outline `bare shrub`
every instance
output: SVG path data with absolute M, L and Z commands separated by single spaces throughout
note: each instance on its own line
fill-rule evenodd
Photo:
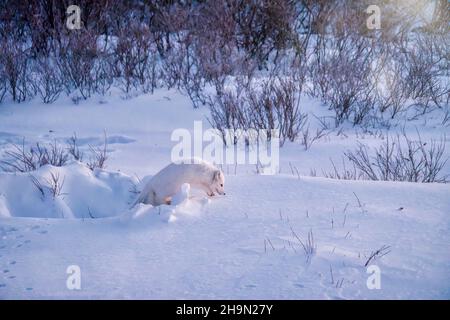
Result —
M 162 66 L 165 76 L 165 80 L 169 88 L 174 87 L 178 88 L 181 92 L 189 97 L 192 103 L 194 108 L 197 108 L 206 103 L 206 96 L 203 90 L 206 84 L 206 81 L 201 71 L 199 57 L 195 55 L 194 46 L 190 37 L 180 37 L 180 38 L 173 49 L 167 54 Z
M 85 154 L 78 148 L 76 133 L 68 140 L 68 144 L 65 148 L 61 146 L 55 141 L 46 145 L 44 145 L 38 142 L 30 147 L 25 147 L 25 141 L 20 145 L 12 144 L 12 150 L 4 151 L 4 159 L 0 161 L 0 168 L 5 171 L 12 172 L 28 172 L 36 170 L 43 166 L 48 165 L 59 167 L 65 166 L 70 159 L 82 162 Z M 96 168 L 104 169 L 108 158 L 107 151 L 107 137 L 105 131 L 103 147 L 95 147 L 89 144 L 89 152 L 90 150 L 89 160 L 85 163 L 89 169 L 93 170 Z
M 58 197 L 63 194 L 62 191 L 64 184 L 66 178 L 60 179 L 60 174 L 58 173 L 51 172 L 49 179 L 45 178 L 42 182 L 34 176 L 30 174 L 31 181 L 36 188 L 39 192 L 43 201 L 47 193 L 51 195 L 54 201 Z
M 443 158 L 445 147 L 445 138 L 438 142 L 432 140 L 426 143 L 421 140 L 420 135 L 417 140 L 411 140 L 404 133 L 402 136 L 397 135 L 396 139 L 387 139 L 379 148 L 375 148 L 374 155 L 370 155 L 368 147 L 361 143 L 355 151 L 347 151 L 344 156 L 361 172 L 360 177 L 364 179 L 390 181 L 404 181 L 430 183 L 431 182 L 448 182 L 449 175 L 441 175 L 441 172 L 445 165 L 448 159 Z
M 96 60 L 98 55 L 97 40 L 96 36 L 92 32 L 84 31 L 80 33 L 70 33 L 67 39 L 60 44 L 56 44 L 59 56 L 58 60 L 58 67 L 65 80 L 64 83 L 67 93 L 69 93 L 75 90 L 79 94 L 82 99 L 88 99 L 96 90 L 96 80 L 97 72 L 95 72 Z
M 58 173 L 51 172 L 51 175 L 49 179 L 45 179 L 45 181 L 50 192 L 54 200 L 58 196 L 62 195 L 62 189 L 64 185 L 65 179 L 64 177 L 61 181 L 60 176 L 60 174 Z
M 348 119 L 354 124 L 361 124 L 365 117 L 369 115 L 375 105 L 374 92 L 374 82 L 372 78 L 372 64 L 374 52 L 374 45 L 372 40 L 361 35 L 358 29 L 358 24 L 351 15 L 348 21 L 341 25 L 337 25 L 332 34 L 318 35 L 308 67 L 308 73 L 312 82 L 312 87 L 307 91 L 310 95 L 321 98 L 324 103 L 329 105 L 335 113 L 335 122 L 336 126 Z
M 408 84 L 408 93 L 418 106 L 422 108 L 424 114 L 430 105 L 434 105 L 439 107 L 448 102 L 448 98 L 450 93 L 450 86 L 448 82 L 448 72 L 449 64 L 446 52 L 448 52 L 448 46 L 445 42 L 449 40 L 447 36 L 430 32 L 417 32 L 412 43 L 406 45 L 414 46 L 415 50 L 405 50 L 407 61 L 404 66 L 407 71 L 406 83 Z
M 31 181 L 36 188 L 40 194 L 42 201 L 44 201 L 45 197 L 45 188 L 44 186 L 35 176 L 31 175 L 30 176 Z
M 283 145 L 286 140 L 293 141 L 298 137 L 307 120 L 307 115 L 300 112 L 300 96 L 301 90 L 291 78 L 283 79 L 278 77 L 275 79 L 264 80 L 259 87 L 255 88 L 249 87 L 247 90 L 247 97 L 249 118 L 252 122 L 250 127 L 257 129 L 266 129 L 268 141 L 271 139 L 271 130 L 276 130 L 279 132 L 280 144 Z
M 58 99 L 62 85 L 75 103 L 96 93 L 105 95 L 115 83 L 128 97 L 134 92 L 151 92 L 161 84 L 178 89 L 190 98 L 194 107 L 215 102 L 216 111 L 231 101 L 220 103 L 217 99 L 231 99 L 225 92 L 225 84 L 229 78 L 245 75 L 253 82 L 256 73 L 268 78 L 267 82 L 245 90 L 237 104 L 244 105 L 242 127 L 280 130 L 280 144 L 298 139 L 303 116 L 297 112 L 298 97 L 304 90 L 304 82 L 311 84 L 308 93 L 319 98 L 334 111 L 336 126 L 347 120 L 356 125 L 378 125 L 385 112 L 392 118 L 408 108 L 411 101 L 421 114 L 433 107 L 444 108 L 450 101 L 448 45 L 448 3 L 439 0 L 431 22 L 417 23 L 420 4 L 411 7 L 401 1 L 378 1 L 385 9 L 382 30 L 367 30 L 364 12 L 368 1 L 288 1 L 282 0 L 200 1 L 129 1 L 119 3 L 101 1 L 91 3 L 82 11 L 84 24 L 81 30 L 70 32 L 64 26 L 65 6 L 51 1 L 32 0 L 28 6 L 12 1 L 0 5 L 0 102 L 8 95 L 19 103 L 38 94 L 46 104 Z M 209 101 L 210 86 L 215 90 L 218 97 Z M 386 85 L 383 90 L 376 85 L 381 81 Z
M 380 32 L 371 32 L 363 28 L 364 23 L 358 11 L 363 9 L 365 2 L 320 2 L 311 6 L 317 14 L 312 14 L 311 25 L 317 33 L 313 39 L 308 62 L 308 74 L 312 84 L 308 92 L 311 96 L 318 97 L 335 112 L 337 125 L 348 119 L 354 124 L 365 124 L 366 120 L 376 125 L 382 113 L 387 112 L 391 118 L 409 107 L 410 101 L 421 112 L 426 112 L 430 106 L 442 107 L 450 100 L 450 88 L 448 80 L 448 60 L 445 53 L 448 52 L 448 33 L 442 23 L 448 15 L 448 6 L 440 4 L 436 6 L 435 15 L 431 23 L 417 24 L 417 12 L 400 2 L 383 2 L 383 6 L 389 9 L 383 23 L 387 26 Z M 345 12 L 346 20 L 339 17 Z
M 133 23 L 126 29 L 121 31 L 118 38 L 117 44 L 114 49 L 114 54 L 113 67 L 116 75 L 119 79 L 121 89 L 128 96 L 133 88 L 142 88 L 144 92 L 152 92 L 156 86 L 156 49 L 153 45 L 153 39 L 149 29 L 146 25 L 139 23 Z
M 356 169 L 356 166 L 353 164 L 351 168 L 347 168 L 347 166 L 344 159 L 343 158 L 342 164 L 343 166 L 341 170 L 338 169 L 333 161 L 330 158 L 331 164 L 332 162 L 333 171 L 327 172 L 323 170 L 322 171 L 323 176 L 327 178 L 333 179 L 344 180 L 356 180 L 360 178 L 360 174 L 359 176 Z
M 450 124 L 450 105 L 448 105 L 444 112 L 443 118 L 441 124 L 445 126 L 449 126 Z
M 209 103 L 211 114 L 210 122 L 212 126 L 220 131 L 223 137 L 226 129 L 235 129 L 247 130 L 252 129 L 252 131 L 264 130 L 266 138 L 269 142 L 272 138 L 272 131 L 277 130 L 280 141 L 280 146 L 284 144 L 286 140 L 293 141 L 297 138 L 305 125 L 307 120 L 307 115 L 300 111 L 300 96 L 301 90 L 292 78 L 271 78 L 256 84 L 249 83 L 245 86 L 237 85 L 236 91 L 228 90 L 221 94 L 217 94 L 211 99 Z M 237 138 L 235 135 L 233 143 L 237 143 Z
M 3 63 L 0 63 L 0 103 L 2 102 L 6 94 L 7 90 L 7 84 L 5 68 Z
M 111 64 L 112 56 L 106 51 L 102 51 L 97 54 L 100 56 L 96 59 L 93 70 L 93 90 L 100 95 L 105 96 L 113 84 L 114 80 L 113 74 L 113 70 Z
M 5 151 L 5 156 L 10 159 L 0 161 L 1 167 L 6 171 L 11 171 L 26 172 L 33 171 L 45 165 L 62 166 L 66 164 L 70 155 L 55 142 L 51 143 L 46 147 L 38 143 L 28 149 L 25 146 L 24 140 L 21 146 L 13 144 L 13 150 Z
M 312 257 L 313 257 L 317 250 L 317 246 L 315 242 L 312 230 L 312 228 L 308 233 L 306 242 L 303 242 L 297 233 L 293 230 L 292 226 L 290 226 L 290 227 L 292 234 L 297 240 L 303 249 L 304 252 L 306 257 L 307 263 L 311 262 Z
M 367 260 L 364 265 L 364 267 L 367 267 L 370 263 L 370 262 L 380 258 L 390 253 L 391 251 L 391 247 L 387 245 L 383 245 L 383 246 L 376 250 L 372 252 Z
M 89 148 L 92 154 L 88 162 L 87 163 L 88 168 L 93 171 L 93 170 L 97 168 L 100 169 L 104 169 L 105 167 L 106 162 L 108 158 L 107 151 L 107 136 L 105 131 L 104 136 L 104 142 L 102 147 L 101 148 L 92 146 L 93 145 L 89 145 Z
M 0 78 L 0 103 L 2 102 L 6 94 L 7 90 L 6 81 L 5 82 L 3 77 L 1 80 Z M 1 78 L 1 74 L 0 76 Z
M 295 38 L 294 22 L 300 20 L 299 17 L 304 4 L 296 6 L 295 2 L 274 0 L 264 0 L 262 1 L 241 1 L 233 3 L 229 6 L 234 8 L 232 13 L 237 35 L 236 40 L 238 48 L 245 50 L 248 59 L 254 59 L 257 63 L 259 68 L 262 69 L 272 53 L 277 54 L 287 47 L 292 46 Z
M 321 128 L 317 128 L 314 134 L 310 131 L 310 126 L 308 122 L 308 125 L 303 126 L 300 136 L 301 136 L 301 143 L 304 147 L 305 150 L 307 150 L 311 147 L 314 142 L 318 140 L 327 135 L 327 133 L 323 127 Z
M 77 161 L 82 161 L 84 155 L 82 151 L 81 152 L 78 146 L 78 141 L 76 133 L 74 133 L 72 137 L 69 139 L 68 144 L 69 144 L 68 149 L 69 154 Z
M 44 103 L 52 103 L 57 99 L 64 88 L 63 83 L 62 76 L 59 69 L 57 67 L 54 58 L 50 57 L 46 58 L 40 58 L 35 61 L 34 65 L 35 77 L 37 78 L 36 83 L 36 88 L 41 98 Z
M 374 84 L 370 82 L 371 69 L 370 60 L 372 49 L 365 39 L 350 37 L 342 39 L 337 38 L 336 43 L 332 42 L 333 47 L 328 49 L 334 53 L 325 59 L 320 81 L 324 91 L 320 93 L 324 101 L 329 104 L 331 109 L 335 111 L 336 126 L 343 122 L 344 120 L 349 119 L 355 124 L 360 124 L 373 108 L 375 103 L 372 93 Z
M 236 49 L 236 44 L 234 40 L 235 31 L 234 27 L 233 14 L 235 9 L 234 4 L 230 5 L 220 0 L 214 0 L 198 5 L 198 14 L 191 16 L 188 23 L 190 24 L 189 35 L 184 38 L 185 41 L 189 41 L 189 45 L 195 57 L 195 66 L 205 79 L 209 83 L 221 82 L 224 77 L 234 74 L 236 70 L 241 70 L 241 67 L 244 62 L 244 55 Z
M 274 104 L 278 120 L 278 127 L 281 145 L 283 145 L 286 139 L 293 142 L 299 135 L 307 120 L 307 115 L 300 112 L 300 103 L 301 87 L 290 78 L 278 78 L 272 89 L 274 93 Z
M 34 90 L 30 76 L 30 61 L 27 50 L 23 48 L 25 46 L 16 39 L 11 39 L 11 41 L 0 41 L 0 62 L 3 66 L 3 76 L 5 76 L 4 80 L 7 84 L 8 90 L 14 102 L 22 102 L 34 95 Z
M 251 127 L 257 130 L 265 130 L 267 139 L 270 141 L 272 137 L 272 130 L 276 129 L 276 122 L 277 118 L 272 91 L 272 83 L 268 80 L 264 80 L 259 86 L 255 87 L 250 85 L 246 91 L 246 98 L 248 105 L 247 109 L 248 119 L 251 119 Z
M 308 232 L 307 239 L 304 250 L 307 257 L 307 261 L 309 261 L 309 263 L 317 250 L 317 246 L 315 242 L 312 229 Z
M 377 87 L 375 93 L 375 97 L 378 107 L 381 112 L 389 112 L 391 118 L 393 119 L 399 113 L 405 110 L 407 106 L 406 102 L 409 97 L 407 87 L 407 83 L 404 66 L 403 62 L 399 62 L 400 58 L 383 64 L 377 71 L 380 75 L 377 77 L 382 84 L 382 87 Z M 387 57 L 386 60 L 390 58 L 391 57 Z
M 248 129 L 248 123 L 244 113 L 245 111 L 245 107 L 243 99 L 241 98 L 240 91 L 236 93 L 228 91 L 220 95 L 216 95 L 213 101 L 209 104 L 211 116 L 207 119 L 213 128 L 219 130 L 222 136 L 222 140 L 226 146 L 229 140 L 235 145 L 238 141 L 239 137 L 237 134 L 239 129 Z M 228 138 L 227 133 L 232 132 L 233 136 Z

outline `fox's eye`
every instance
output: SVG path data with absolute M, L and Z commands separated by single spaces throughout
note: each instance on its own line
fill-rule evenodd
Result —
M 222 187 L 223 187 L 223 184 L 219 185 Z

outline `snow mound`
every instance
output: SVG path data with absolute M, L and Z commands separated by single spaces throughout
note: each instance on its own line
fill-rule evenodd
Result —
M 0 216 L 5 217 L 63 218 L 100 218 L 116 216 L 127 210 L 134 196 L 137 179 L 118 172 L 112 172 L 97 169 L 93 171 L 77 161 L 63 167 L 55 167 L 48 164 L 33 172 L 25 173 L 0 173 Z
M 154 224 L 160 222 L 170 223 L 175 221 L 184 216 L 189 216 L 201 211 L 202 207 L 210 201 L 207 197 L 197 197 L 191 196 L 191 188 L 189 183 L 184 183 L 181 187 L 179 192 L 172 197 L 172 203 L 169 205 L 154 206 L 141 203 L 132 208 L 121 218 L 121 222 L 127 224 L 132 224 L 148 226 L 150 224 Z

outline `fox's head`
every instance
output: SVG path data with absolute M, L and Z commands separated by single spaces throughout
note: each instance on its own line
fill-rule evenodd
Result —
M 213 175 L 212 188 L 213 191 L 216 192 L 221 195 L 225 195 L 224 188 L 224 184 L 225 180 L 223 172 L 220 170 L 216 170 Z

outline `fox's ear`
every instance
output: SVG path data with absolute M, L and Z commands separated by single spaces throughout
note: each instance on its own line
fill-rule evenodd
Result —
M 220 170 L 216 170 L 214 173 L 213 177 L 213 181 L 219 181 L 220 179 L 221 172 Z

